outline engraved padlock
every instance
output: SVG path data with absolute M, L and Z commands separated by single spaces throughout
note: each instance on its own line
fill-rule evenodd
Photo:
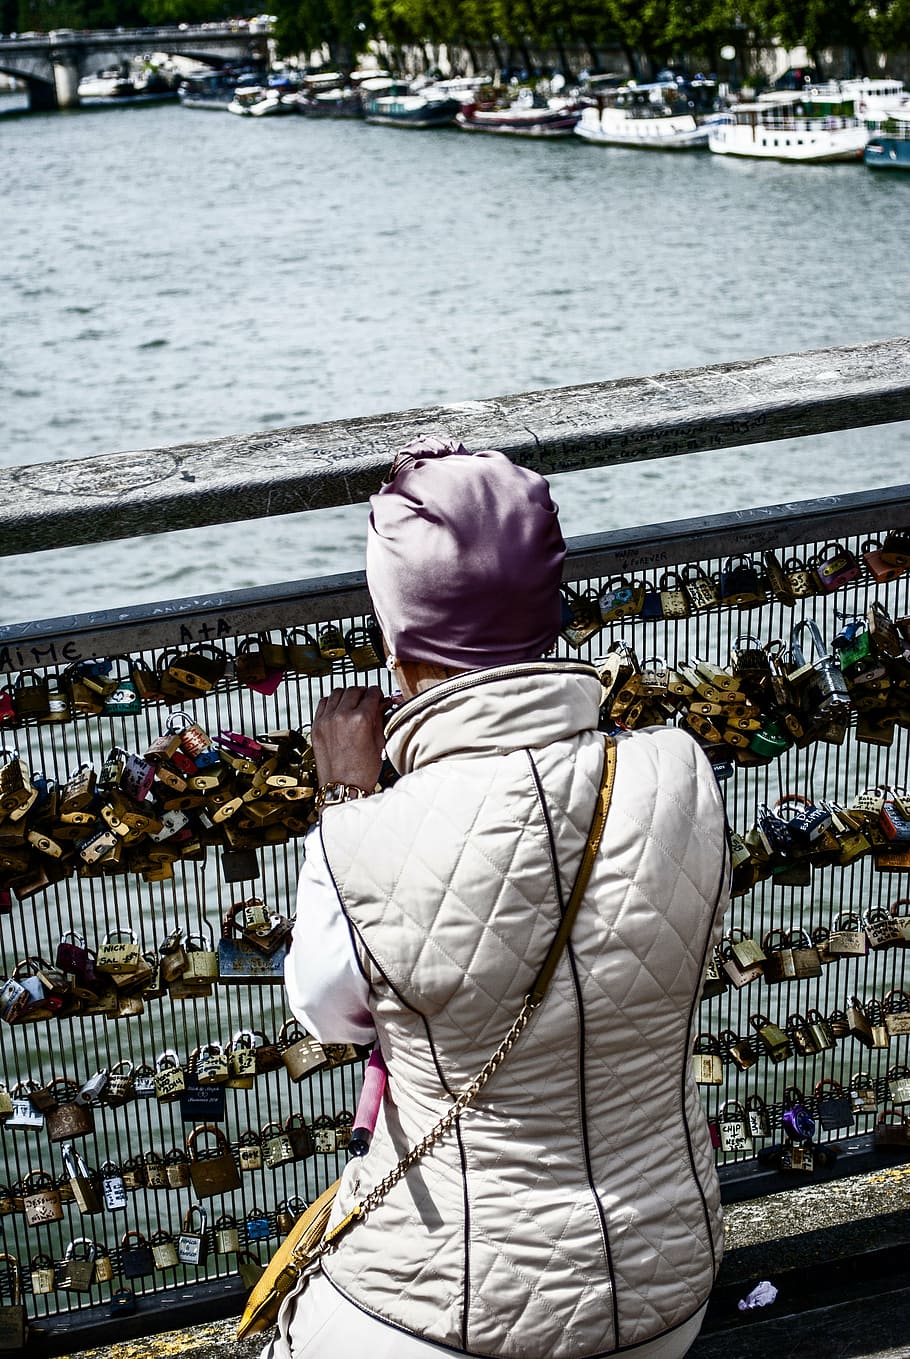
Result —
M 88 1292 L 96 1280 L 96 1250 L 95 1243 L 86 1237 L 72 1240 L 67 1247 L 57 1272 L 56 1282 L 59 1288 L 69 1291 Z
M 62 1159 L 76 1204 L 83 1215 L 94 1215 L 102 1210 L 103 1204 L 97 1190 L 93 1174 L 80 1154 L 71 1143 L 65 1143 L 61 1150 Z
M 122 1172 L 119 1166 L 107 1160 L 101 1167 L 102 1192 L 105 1208 L 110 1211 L 126 1210 L 127 1205 L 127 1192 Z
M 185 1265 L 200 1266 L 206 1258 L 208 1247 L 206 1232 L 207 1214 L 201 1204 L 195 1203 L 188 1207 L 184 1216 L 182 1228 L 177 1241 L 177 1249 L 180 1262 Z
M 260 1133 L 249 1128 L 238 1135 L 238 1161 L 242 1172 L 250 1172 L 260 1170 L 263 1164 L 263 1157 Z
M 237 1254 L 240 1249 L 239 1231 L 235 1217 L 228 1214 L 223 1214 L 214 1222 L 215 1246 L 216 1254 Z
M 60 1194 L 55 1185 L 52 1177 L 41 1169 L 28 1173 L 23 1179 L 23 1209 L 27 1225 L 32 1226 L 48 1225 L 63 1219 L 63 1208 Z
M 156 1270 L 175 1269 L 180 1262 L 176 1243 L 172 1235 L 163 1229 L 158 1229 L 149 1238 L 154 1266 Z
M 266 1166 L 270 1169 L 275 1169 L 281 1165 L 291 1163 L 295 1158 L 290 1138 L 279 1122 L 273 1122 L 264 1126 L 261 1132 L 261 1141 L 263 1149 L 263 1159 Z

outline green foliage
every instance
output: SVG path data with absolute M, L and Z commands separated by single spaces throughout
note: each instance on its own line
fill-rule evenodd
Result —
M 778 39 L 785 47 L 806 46 L 811 53 L 835 45 L 852 49 L 861 67 L 864 50 L 894 51 L 910 45 L 910 0 L 717 0 L 277 0 L 265 7 L 253 0 L 127 0 L 0 0 L 0 31 L 44 31 L 54 28 L 107 28 L 122 25 L 209 21 L 266 8 L 276 12 L 278 46 L 284 55 L 327 48 L 334 63 L 352 65 L 374 37 L 380 36 L 393 46 L 449 43 L 493 51 L 495 57 L 537 61 L 544 52 L 557 52 L 564 66 L 566 50 L 586 48 L 596 63 L 598 50 L 619 43 L 639 76 L 653 74 L 658 66 L 674 61 L 703 59 L 713 66 L 720 46 L 727 42 L 742 46 L 744 32 L 756 39 Z

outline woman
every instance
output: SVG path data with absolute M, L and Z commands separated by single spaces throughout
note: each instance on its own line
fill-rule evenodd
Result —
M 308 835 L 287 982 L 292 1011 L 320 1039 L 380 1043 L 390 1076 L 369 1156 L 348 1164 L 332 1217 L 337 1221 L 429 1131 L 508 1033 L 552 941 L 581 861 L 605 761 L 598 678 L 588 663 L 542 659 L 561 626 L 560 583 L 565 547 L 546 481 L 495 452 L 468 454 L 461 446 L 423 439 L 403 450 L 373 504 L 367 544 L 367 581 L 403 701 L 382 729 L 383 697 L 377 688 L 345 688 L 321 700 L 311 730 L 320 783 L 320 824 Z M 687 1352 L 700 1326 L 722 1251 L 722 1229 L 713 1156 L 689 1061 L 703 972 L 726 906 L 728 873 L 722 804 L 710 765 L 688 736 L 673 728 L 618 735 L 612 804 L 578 916 L 546 997 L 492 1079 L 448 1133 L 398 1181 L 282 1309 L 273 1355 L 418 1359 L 445 1353 L 536 1359 L 585 1359 L 628 1351 L 643 1359 L 675 1359 Z M 383 749 L 401 776 L 393 787 L 374 795 Z

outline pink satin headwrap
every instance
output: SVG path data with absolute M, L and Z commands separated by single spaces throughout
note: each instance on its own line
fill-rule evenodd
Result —
M 389 646 L 398 658 L 460 669 L 485 668 L 540 657 L 553 643 L 561 626 L 560 584 L 565 545 L 547 481 L 536 473 L 516 465 L 500 452 L 489 450 L 470 453 L 459 443 L 423 437 L 410 442 L 396 457 L 390 481 L 372 498 L 366 553 L 367 582 L 377 617 Z

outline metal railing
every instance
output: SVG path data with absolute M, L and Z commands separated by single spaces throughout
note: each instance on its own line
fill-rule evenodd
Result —
M 319 1056 L 297 1082 L 302 1059 L 280 984 L 280 956 L 229 930 L 231 908 L 259 899 L 274 914 L 289 918 L 315 781 L 304 732 L 326 688 L 349 682 L 389 683 L 369 631 L 369 604 L 362 573 L 0 628 L 0 810 L 0 971 L 31 986 L 0 993 L 16 1023 L 0 1023 L 5 1082 L 18 1104 L 3 1130 L 2 1248 L 19 1259 L 30 1312 L 46 1321 L 92 1311 L 124 1277 L 140 1297 L 190 1282 L 199 1291 L 235 1279 L 239 1250 L 270 1250 L 297 1210 L 339 1174 L 364 1054 L 341 1048 Z M 756 828 L 757 808 L 794 796 L 847 809 L 861 790 L 909 783 L 902 650 L 906 632 L 876 681 L 850 682 L 835 723 L 819 720 L 792 675 L 789 700 L 734 673 L 730 652 L 787 648 L 798 624 L 814 619 L 826 644 L 877 604 L 896 622 L 910 614 L 910 575 L 894 545 L 910 523 L 910 485 L 574 539 L 566 565 L 567 625 L 559 653 L 610 658 L 604 722 L 677 721 L 692 729 L 717 766 L 733 830 L 748 841 L 727 925 L 771 946 L 777 929 L 822 944 L 818 967 L 804 948 L 792 980 L 709 984 L 699 1023 L 720 1058 L 720 1082 L 703 1087 L 731 1197 L 787 1180 L 756 1168 L 760 1149 L 785 1140 L 781 1120 L 797 1096 L 820 1125 L 816 1141 L 868 1144 L 881 1110 L 902 1107 L 901 1067 L 909 1063 L 904 934 L 868 951 L 833 956 L 824 938 L 842 912 L 864 913 L 877 946 L 876 913 L 910 895 L 910 869 L 884 867 L 890 845 L 876 829 L 852 855 L 844 846 L 853 823 L 837 821 L 787 849 L 767 851 Z M 158 452 L 132 455 L 8 471 L 0 521 L 4 553 L 262 515 L 252 479 L 277 513 L 361 498 L 376 488 L 394 447 L 418 431 L 458 422 L 467 446 L 498 446 L 543 471 L 652 457 L 910 416 L 910 343 L 897 342 L 484 403 Z M 117 940 L 133 932 L 149 962 L 92 978 L 50 970 L 61 940 L 96 950 Z M 74 1144 L 110 1205 L 90 1214 L 62 1159 L 61 1126 L 75 1128 Z M 207 1254 L 199 1264 L 164 1264 L 194 1202 L 204 1207 Z M 80 1237 L 99 1244 L 104 1281 L 68 1288 L 67 1254 L 81 1254 Z M 890 1013 L 878 1014 L 873 1047 L 848 1012 L 852 999 L 883 1002 L 891 992 Z M 210 1044 L 234 1044 L 229 1082 L 199 1083 Z M 765 1103 L 766 1135 L 732 1127 L 752 1096 Z M 760 1014 L 783 1029 L 790 1047 L 778 1062 L 752 1018 Z M 160 1101 L 168 1083 L 176 1062 L 191 1090 L 183 1100 Z M 192 942 L 187 969 L 167 963 L 173 932 Z M 891 534 L 890 570 L 870 553 Z M 51 1177 L 64 1202 L 43 1198 L 41 1174 Z

